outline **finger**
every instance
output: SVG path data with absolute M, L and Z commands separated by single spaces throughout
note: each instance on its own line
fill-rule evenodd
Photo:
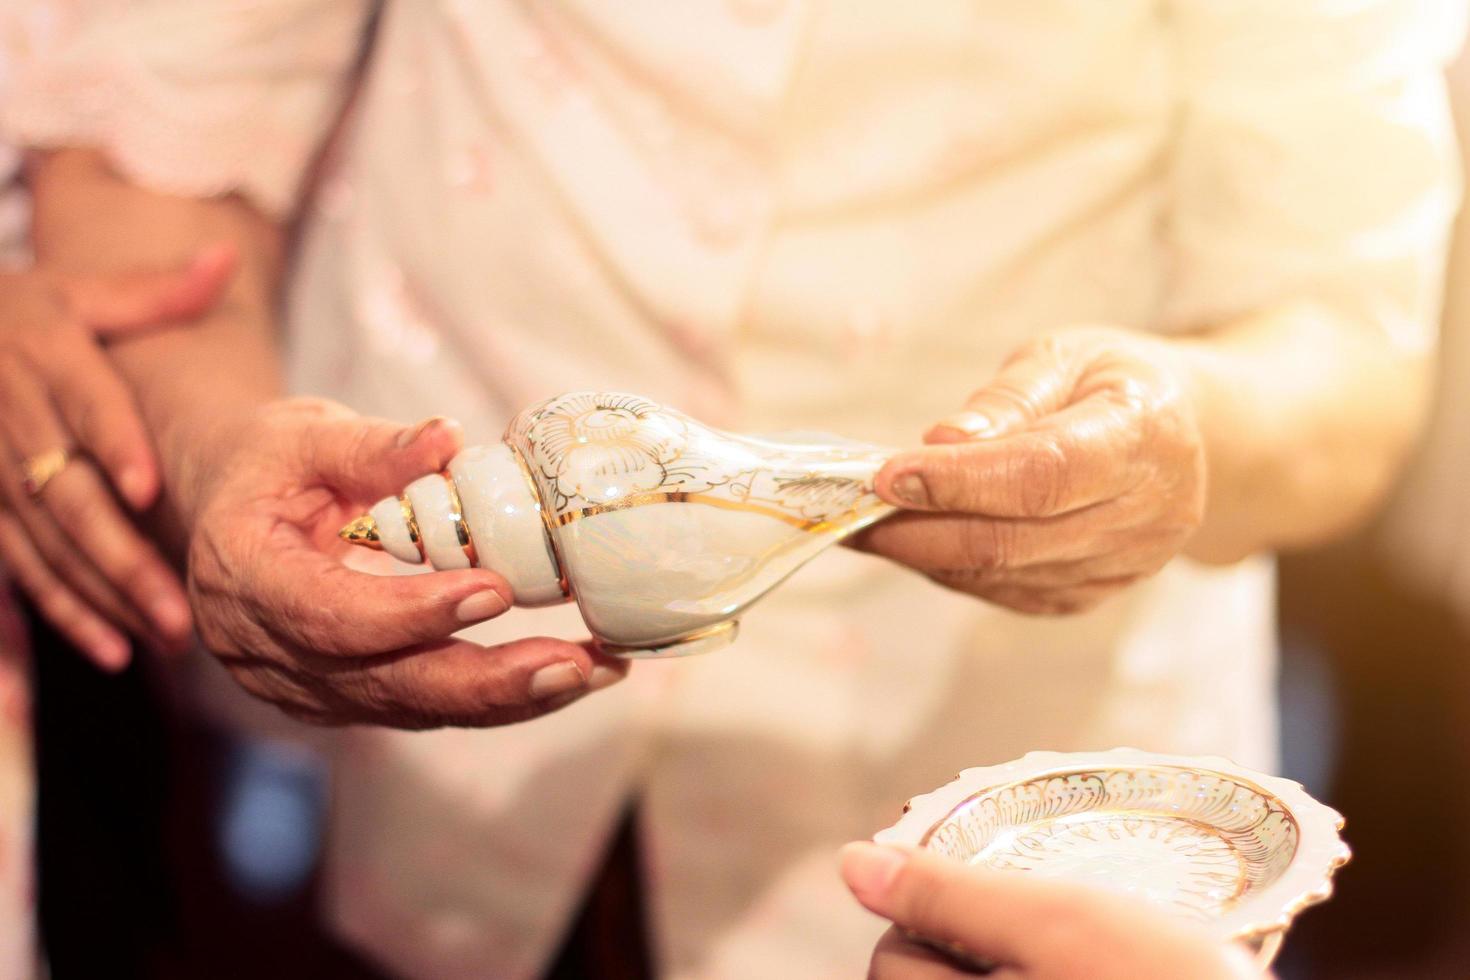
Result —
M 1131 576 L 1063 588 L 1046 588 L 1030 587 L 1008 583 L 983 583 L 959 576 L 937 573 L 931 577 L 943 584 L 1021 613 L 1032 615 L 1070 615 L 1088 612 L 1136 582 L 1138 578 Z
M 954 861 L 920 850 L 863 843 L 847 845 L 843 852 L 843 876 L 861 904 L 900 927 L 941 943 L 957 945 L 982 959 L 1017 968 L 1023 975 L 1125 977 L 1195 976 L 1236 980 L 1249 974 L 1250 966 L 1239 950 L 1225 948 L 1201 930 L 1164 915 L 1146 903 L 1074 881 L 1050 880 L 1013 872 L 999 872 Z
M 7 511 L 0 511 L 0 556 L 20 587 L 48 622 L 98 668 L 111 672 L 123 670 L 130 658 L 130 647 L 126 638 L 98 615 L 52 572 L 14 516 Z
M 1069 512 L 1128 493 L 1145 476 L 1138 467 L 1136 411 L 1102 394 L 1076 403 L 1020 433 L 989 440 L 929 447 L 897 455 L 877 474 L 876 489 L 886 501 L 909 509 L 951 511 L 998 517 L 1046 517 Z
M 430 575 L 374 575 L 347 568 L 326 555 L 305 546 L 281 549 L 270 556 L 270 566 L 248 573 L 262 584 L 254 601 L 259 607 L 259 621 L 271 624 L 271 628 L 286 645 L 325 656 L 356 657 L 376 655 L 444 638 L 470 625 L 504 614 L 514 599 L 509 585 L 502 577 L 486 569 L 462 569 Z M 204 582 L 196 571 L 196 586 Z
M 137 609 L 143 612 L 161 636 L 173 646 L 187 642 L 192 626 L 192 616 L 181 582 L 156 549 L 138 532 L 117 507 L 96 469 L 85 459 L 75 459 L 46 486 L 41 502 L 76 549 Z
M 1154 574 L 1167 563 L 1163 559 L 1129 553 L 1088 559 L 1080 561 L 1051 563 L 1005 570 L 988 578 L 998 583 L 1039 590 L 1060 590 L 1095 585 L 1127 586 Z M 988 579 L 986 575 L 979 575 L 976 579 Z
M 862 532 L 855 540 L 855 546 L 921 570 L 988 574 L 1045 564 L 1083 561 L 1118 552 L 1138 518 L 1122 503 L 1111 501 L 1065 515 L 1028 520 L 914 512 L 896 514 Z
M 353 417 L 327 418 L 312 424 L 307 432 L 305 447 L 309 455 L 308 466 L 328 484 L 344 495 L 364 501 L 372 501 L 401 492 L 407 484 L 420 477 L 443 469 L 464 444 L 459 422 L 441 416 L 431 417 L 409 427 L 385 420 Z
M 988 384 L 971 395 L 962 411 L 937 423 L 924 435 L 927 443 L 949 443 L 997 437 L 1019 431 L 1031 423 L 1063 407 L 1069 399 L 1077 379 L 1075 370 L 1056 343 L 1044 340 L 1027 346 L 1007 362 Z
M 462 640 L 443 640 L 367 661 L 328 661 L 323 668 L 333 674 L 334 688 L 360 712 L 353 720 L 416 729 L 446 726 L 481 726 L 522 721 L 561 707 L 591 691 L 602 689 L 624 678 L 628 664 L 599 654 L 585 646 L 540 636 L 488 648 Z
M 235 656 L 221 656 L 220 660 L 235 680 L 250 694 L 274 705 L 293 718 L 310 724 L 337 725 L 349 723 L 347 718 L 327 708 L 322 694 L 315 691 L 296 674 L 277 664 L 267 660 Z
M 50 396 L 75 441 L 75 448 L 84 449 L 100 463 L 114 487 L 134 510 L 143 510 L 152 505 L 160 488 L 154 452 L 132 394 L 107 357 L 94 343 L 77 332 L 67 347 L 66 356 L 35 367 L 50 387 Z
M 38 371 L 25 359 L 11 352 L 2 352 L 0 356 L 0 434 L 7 440 L 17 462 L 40 453 L 59 448 L 70 451 L 74 448 L 71 436 L 51 402 L 47 389 Z
M 122 630 L 144 640 L 150 647 L 163 650 L 171 648 L 142 614 L 127 601 L 75 547 L 48 512 L 21 490 L 21 475 L 14 463 L 14 449 L 0 438 L 0 497 L 49 568 L 94 611 Z
M 973 971 L 957 967 L 951 958 L 927 946 L 908 938 L 902 930 L 894 927 L 885 932 L 874 949 L 868 976 L 870 980 L 956 980 L 976 975 Z
M 194 318 L 208 311 L 222 296 L 238 265 L 238 250 L 231 242 L 210 245 L 198 252 L 186 267 L 166 271 L 70 276 L 59 285 L 70 310 L 98 335 L 109 336 L 128 331 L 157 326 L 164 322 Z
M 943 944 L 955 944 L 985 959 L 1024 965 L 1033 960 L 1035 938 L 1050 932 L 1043 925 L 1068 920 L 1075 911 L 1067 905 L 1071 891 L 1059 893 L 1023 875 L 988 872 L 922 851 L 860 842 L 843 847 L 841 868 L 844 881 L 863 906 L 903 928 Z
M 40 545 L 56 542 L 55 535 L 42 530 L 38 511 L 45 511 L 77 554 L 84 556 L 113 588 L 131 600 L 169 644 L 180 645 L 187 639 L 190 627 L 189 607 L 175 575 L 118 510 L 108 489 L 88 460 L 76 457 L 50 480 L 35 502 L 16 499 L 12 505 Z M 11 452 L 23 459 L 56 447 L 73 447 L 73 436 L 59 420 L 39 377 L 13 359 L 0 363 L 0 390 L 4 390 L 0 426 Z M 57 563 L 62 553 L 42 547 L 43 553 L 58 573 L 76 562 Z M 89 345 L 79 345 L 79 349 L 96 353 Z M 102 377 L 112 377 L 110 370 L 103 369 Z

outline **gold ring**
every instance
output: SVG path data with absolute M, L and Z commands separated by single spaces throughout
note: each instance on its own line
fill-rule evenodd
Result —
M 57 447 L 29 457 L 22 461 L 20 465 L 24 473 L 22 488 L 31 499 L 38 499 L 49 481 L 62 471 L 71 460 L 71 454 L 64 448 Z

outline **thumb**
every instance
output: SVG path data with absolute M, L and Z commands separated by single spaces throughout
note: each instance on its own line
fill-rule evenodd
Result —
M 238 266 L 238 251 L 232 243 L 225 242 L 207 247 L 199 251 L 187 266 L 169 271 L 134 272 L 71 276 L 64 281 L 61 288 L 73 312 L 81 322 L 100 337 L 155 326 L 168 321 L 194 318 L 206 312 L 220 299 Z
M 1240 953 L 1227 950 L 1195 924 L 1178 920 L 1134 897 L 1108 892 L 1091 881 L 1054 879 L 969 865 L 922 850 L 862 842 L 847 845 L 842 852 L 842 876 L 863 906 L 943 949 L 963 951 L 970 958 L 1011 966 L 1017 975 L 1166 977 L 1193 976 L 1234 980 L 1259 974 Z
M 311 459 L 316 474 L 340 493 L 362 501 L 372 501 L 398 494 L 415 479 L 442 470 L 463 446 L 463 432 L 458 422 L 440 415 L 407 426 L 384 420 L 355 417 L 326 420 L 312 425 L 308 435 Z
M 865 907 L 902 928 L 951 949 L 960 947 L 969 953 L 1021 965 L 1031 959 L 1027 945 L 1036 934 L 1036 923 L 1050 921 L 1059 904 L 1033 881 L 1018 875 L 985 871 L 911 847 L 857 842 L 844 846 L 841 855 L 841 875 L 852 893 Z
M 1069 399 L 1076 380 L 1067 358 L 1059 345 L 1042 341 L 1023 348 L 1008 360 L 992 380 L 969 397 L 963 410 L 936 423 L 924 436 L 927 443 L 951 443 L 998 437 L 1020 431 L 1032 422 L 1063 407 Z

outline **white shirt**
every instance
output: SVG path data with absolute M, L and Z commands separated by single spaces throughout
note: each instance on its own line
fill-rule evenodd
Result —
M 1312 297 L 1370 318 L 1406 346 L 1431 343 L 1446 232 L 1458 200 L 1454 142 L 1438 71 L 1460 42 L 1460 3 L 1060 0 L 906 5 L 758 0 L 535 4 L 399 0 L 384 11 L 367 75 L 309 210 L 288 312 L 293 384 L 396 419 L 449 412 L 485 441 L 529 401 L 580 386 L 633 390 L 743 430 L 807 429 L 902 445 L 961 404 L 1015 345 L 1047 328 L 1092 321 L 1166 332 L 1200 329 L 1278 302 Z M 824 555 L 746 617 L 738 646 L 703 659 L 638 665 L 630 681 L 545 720 L 493 731 L 350 732 L 338 760 L 329 911 L 344 934 L 407 976 L 532 977 L 559 939 L 624 800 L 641 799 L 659 960 L 667 977 L 860 976 L 881 925 L 848 898 L 835 874 L 835 848 L 892 822 L 904 800 L 969 767 L 1038 749 L 1140 748 L 1226 755 L 1268 769 L 1274 760 L 1272 568 L 1265 557 L 1214 570 L 1178 558 L 1158 576 L 1081 617 L 1029 619 L 950 592 L 879 560 L 838 550 Z M 101 143 L 141 181 L 193 194 L 237 188 L 275 212 L 286 210 L 341 93 L 361 8 L 322 0 L 151 0 L 37 41 L 5 118 L 20 139 Z M 572 609 L 506 615 L 478 638 L 582 631 Z M 148 114 L 147 94 L 188 117 L 170 128 Z M 82 63 L 106 85 L 78 83 Z

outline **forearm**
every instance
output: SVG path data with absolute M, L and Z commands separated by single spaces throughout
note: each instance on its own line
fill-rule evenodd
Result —
M 1324 540 L 1360 521 L 1385 494 L 1420 426 L 1429 396 L 1428 354 L 1397 347 L 1382 330 L 1319 306 L 1292 306 L 1245 319 L 1211 333 L 1177 341 L 1206 447 L 1208 484 L 1205 520 L 1186 552 L 1207 562 L 1232 562 L 1256 551 L 1304 546 Z
M 36 155 L 28 167 L 35 201 L 33 238 L 37 259 L 59 269 L 102 271 L 171 266 L 188 260 L 204 246 L 232 242 L 240 256 L 239 270 L 224 300 L 200 322 L 185 329 L 166 329 L 136 334 L 109 349 L 118 368 L 133 386 L 143 416 L 159 451 L 167 498 L 172 506 L 186 511 L 190 484 L 205 461 L 199 457 L 207 433 L 235 424 L 263 402 L 281 393 L 280 369 L 273 310 L 279 275 L 280 229 L 242 200 L 187 198 L 151 193 L 115 174 L 98 154 L 79 149 Z

